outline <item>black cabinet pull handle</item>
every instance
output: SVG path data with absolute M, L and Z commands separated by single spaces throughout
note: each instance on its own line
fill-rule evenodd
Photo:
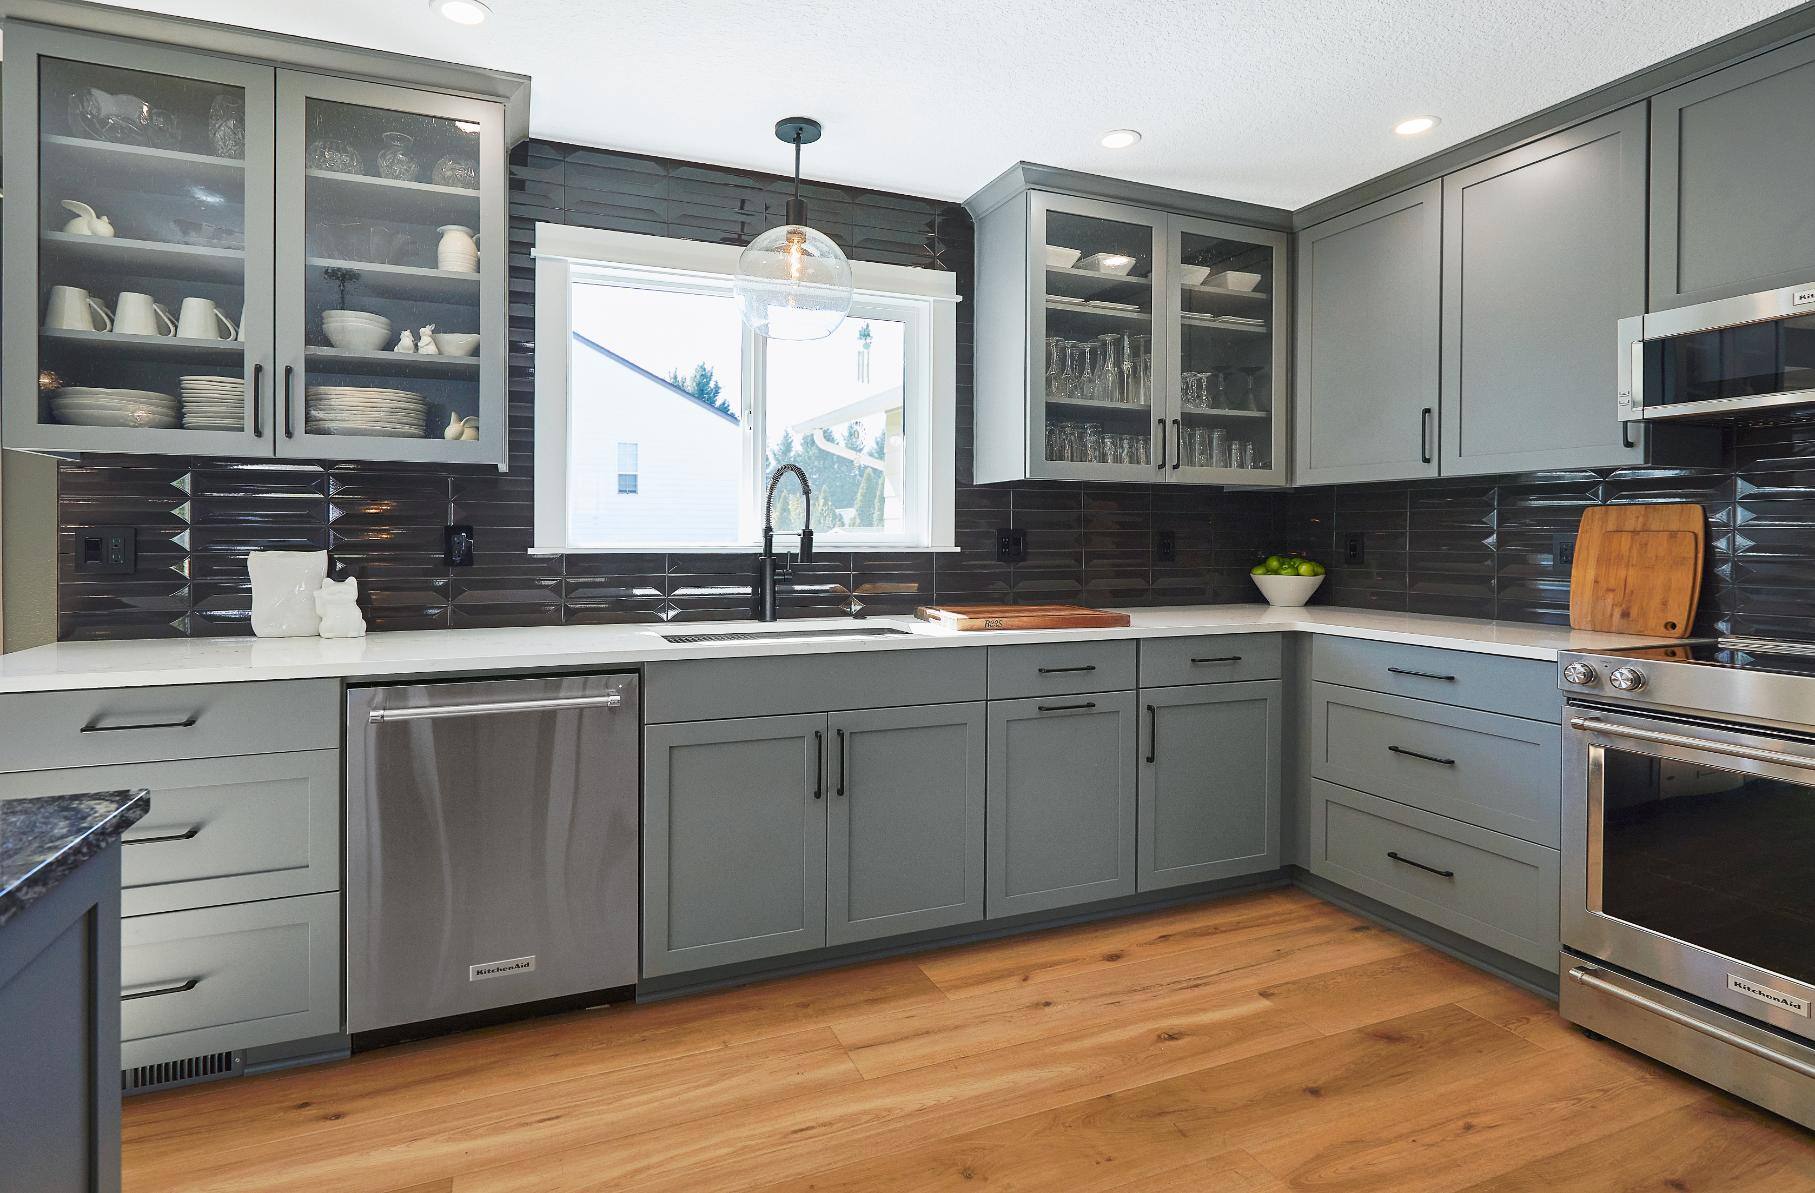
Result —
M 200 977 L 195 977 L 178 984 L 130 992 L 124 992 L 119 996 L 122 1002 L 145 998 L 155 997 L 186 992 L 195 988 L 200 982 Z
M 293 366 L 285 365 L 283 376 L 283 415 L 284 435 L 286 439 L 294 438 L 292 404 L 292 382 L 294 370 Z
M 1420 869 L 1445 878 L 1455 878 L 1455 871 L 1439 869 L 1402 856 L 1394 851 L 1388 851 L 1386 856 L 1391 860 Z
M 1083 702 L 1082 703 L 1055 705 L 1037 705 L 1037 712 L 1051 712 L 1092 709 L 1096 707 L 1096 702 Z
M 848 747 L 845 729 L 836 730 L 840 763 L 839 770 L 838 785 L 835 792 L 838 797 L 844 797 L 846 793 L 849 765 Z
M 1155 763 L 1157 751 L 1157 715 L 1155 706 L 1148 703 L 1146 707 L 1149 723 L 1148 748 L 1145 761 L 1150 764 Z
M 1426 754 L 1393 745 L 1386 747 L 1390 752 L 1446 766 L 1456 766 L 1456 760 L 1452 758 L 1444 758 Z
M 200 713 L 192 714 L 183 720 L 179 721 L 134 724 L 102 725 L 91 722 L 80 727 L 79 732 L 84 733 L 133 731 L 168 729 L 183 729 L 192 727 L 198 723 Z
M 814 731 L 816 774 L 813 798 L 818 800 L 823 798 L 824 786 L 824 767 L 825 763 L 824 742 L 824 736 L 822 731 Z
M 122 838 L 122 844 L 126 846 L 154 843 L 179 842 L 193 839 L 202 831 L 203 825 L 196 825 L 183 832 L 178 833 Z
M 1166 420 L 1162 418 L 1157 420 L 1159 447 L 1157 455 L 1157 468 L 1162 471 L 1166 470 L 1168 455 L 1166 424 Z
M 1420 441 L 1421 462 L 1427 464 L 1432 463 L 1433 459 L 1430 445 L 1431 435 L 1431 423 L 1434 412 L 1432 408 L 1426 407 L 1421 410 Z
M 1232 664 L 1242 661 L 1242 656 L 1218 656 L 1214 657 L 1191 658 L 1190 662 L 1195 665 L 1220 664 Z
M 263 438 L 262 383 L 263 364 L 254 364 L 252 382 L 252 431 L 255 438 Z
M 1179 470 L 1182 463 L 1182 425 L 1180 419 L 1174 417 L 1172 421 L 1173 429 L 1173 442 L 1172 451 L 1173 461 L 1171 466 L 1172 470 Z
M 1636 446 L 1632 440 L 1630 431 L 1631 423 L 1623 421 L 1621 427 L 1622 446 L 1627 449 L 1631 449 Z
M 1386 669 L 1391 674 L 1450 682 L 1456 681 L 1457 676 L 1422 671 L 1390 666 Z
M 1038 667 L 1038 673 L 1043 675 L 1093 672 L 1097 669 L 1095 665 L 1083 665 L 1079 666 L 1057 667 Z

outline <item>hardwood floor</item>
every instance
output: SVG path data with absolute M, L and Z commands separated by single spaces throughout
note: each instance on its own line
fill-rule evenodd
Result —
M 331 1193 L 577 1193 L 582 1190 L 994 1190 L 1414 1193 L 1815 1191 L 1815 1136 L 1563 1023 L 1548 1003 L 1295 890 L 1278 891 L 788 979 L 678 1001 L 604 1009 L 367 1053 L 342 1063 L 130 1099 L 125 1110 L 125 1189 Z

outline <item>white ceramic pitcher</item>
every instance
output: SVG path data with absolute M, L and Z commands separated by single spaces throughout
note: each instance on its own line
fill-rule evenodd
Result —
M 437 229 L 441 236 L 437 249 L 438 267 L 444 271 L 467 272 L 477 272 L 479 250 L 478 246 L 479 236 L 466 226 L 458 225 L 444 225 Z

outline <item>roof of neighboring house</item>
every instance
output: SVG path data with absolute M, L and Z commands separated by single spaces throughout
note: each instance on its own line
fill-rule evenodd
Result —
M 655 374 L 617 353 L 592 340 L 576 330 L 572 335 L 574 340 L 647 379 L 675 395 L 683 398 L 721 417 L 735 425 L 740 421 L 735 415 Z

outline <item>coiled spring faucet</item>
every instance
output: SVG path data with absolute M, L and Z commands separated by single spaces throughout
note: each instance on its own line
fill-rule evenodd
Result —
M 759 573 L 753 589 L 754 618 L 764 623 L 777 620 L 776 581 L 791 576 L 790 566 L 792 562 L 811 562 L 813 553 L 813 534 L 811 526 L 811 486 L 805 472 L 796 464 L 782 464 L 769 477 L 765 502 L 762 549 L 759 559 Z M 798 554 L 791 560 L 785 556 L 778 557 L 774 550 L 773 506 L 777 487 L 785 474 L 792 474 L 798 481 L 802 494 L 804 510 L 803 528 L 800 533 Z

